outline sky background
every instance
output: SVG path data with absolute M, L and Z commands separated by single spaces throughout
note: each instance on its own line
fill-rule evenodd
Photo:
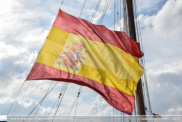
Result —
M 152 109 L 153 112 L 161 115 L 182 115 L 182 39 L 182 0 L 137 0 L 138 15 L 138 19 L 140 23 L 144 50 L 145 55 L 146 69 L 149 93 Z M 1 0 L 0 3 L 0 77 L 0 115 L 5 114 L 8 106 L 12 103 L 19 89 L 29 73 L 40 50 L 51 28 L 60 6 L 62 0 Z M 9 114 L 18 115 L 27 115 L 45 95 L 51 81 L 27 81 L 23 87 L 18 98 Z M 83 89 L 79 99 L 77 110 L 77 115 L 110 115 L 110 105 L 95 92 L 87 87 L 83 87 Z M 67 115 L 77 95 L 79 86 L 74 84 L 69 84 L 69 85 L 57 115 Z M 63 83 L 60 82 L 52 92 L 48 96 L 40 108 L 37 115 L 47 115 L 55 101 L 58 97 Z M 70 14 L 79 17 L 84 0 L 65 0 L 61 8 L 64 11 Z M 87 0 L 81 18 L 88 20 L 89 21 L 97 2 L 97 0 Z M 106 14 L 103 24 L 110 29 L 113 29 L 114 23 L 114 18 L 113 14 L 114 7 L 112 3 Z M 102 2 L 98 12 L 93 22 L 97 23 L 103 11 L 105 0 L 102 0 Z M 120 114 L 116 110 L 114 114 Z M 75 108 L 73 108 L 72 113 L 74 113 Z M 54 85 L 57 82 L 53 82 Z M 122 23 L 123 19 L 120 20 Z

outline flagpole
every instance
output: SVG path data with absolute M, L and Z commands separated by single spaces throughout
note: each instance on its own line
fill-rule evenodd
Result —
M 133 0 L 126 0 L 127 11 L 128 15 L 128 25 L 129 35 L 132 40 L 137 41 L 136 36 L 135 24 L 134 17 L 133 2 Z M 140 79 L 137 85 L 136 95 L 137 111 L 138 115 L 146 115 L 145 108 L 143 93 L 143 91 L 141 79 Z

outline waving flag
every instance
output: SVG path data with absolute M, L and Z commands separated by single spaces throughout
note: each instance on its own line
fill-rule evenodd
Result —
M 144 54 L 140 50 L 139 44 L 130 39 L 124 32 L 108 30 L 105 26 L 101 25 L 95 25 L 87 21 L 70 15 L 60 10 L 45 43 L 42 48 L 30 73 L 27 78 L 27 80 L 38 80 L 47 79 L 52 80 L 69 82 L 89 87 L 98 93 L 111 105 L 117 109 L 121 111 L 126 113 L 131 114 L 133 110 L 135 101 L 134 94 L 137 88 L 137 84 L 144 71 L 138 61 Z

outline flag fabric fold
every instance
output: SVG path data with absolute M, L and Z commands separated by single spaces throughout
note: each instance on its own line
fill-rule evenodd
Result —
M 108 30 L 105 26 L 101 25 L 95 25 L 87 21 L 73 16 L 66 13 L 59 9 L 59 12 L 51 30 L 40 52 L 32 69 L 27 78 L 27 80 L 39 80 L 46 79 L 51 80 L 68 82 L 86 86 L 92 89 L 98 93 L 111 105 L 117 109 L 128 114 L 132 114 L 133 109 L 135 104 L 134 94 L 137 88 L 137 84 L 144 71 L 143 67 L 140 65 L 138 60 L 144 55 L 141 51 L 138 43 L 130 39 L 124 32 Z

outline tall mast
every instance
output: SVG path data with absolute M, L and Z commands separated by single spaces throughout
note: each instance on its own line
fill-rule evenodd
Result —
M 129 33 L 130 38 L 135 41 L 137 41 L 136 35 L 135 24 L 134 17 L 133 4 L 133 0 L 126 0 L 127 11 L 128 15 L 128 26 L 127 26 Z M 138 83 L 136 93 L 136 97 L 137 109 L 138 115 L 146 115 L 145 108 L 143 93 L 143 91 L 141 79 L 140 79 Z

